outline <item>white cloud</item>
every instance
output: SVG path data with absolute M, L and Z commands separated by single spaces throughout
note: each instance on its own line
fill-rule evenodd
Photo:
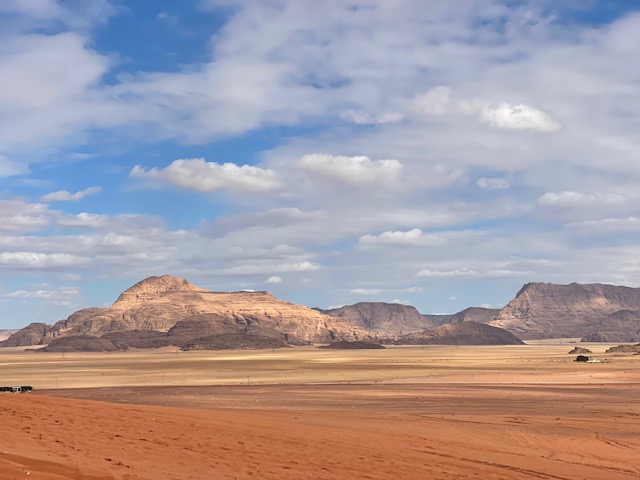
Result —
M 419 271 L 415 274 L 416 277 L 427 278 L 436 278 L 459 277 L 465 277 L 478 275 L 476 271 L 464 268 L 448 271 L 441 271 L 435 270 L 423 269 Z
M 544 194 L 538 198 L 537 205 L 541 207 L 558 208 L 569 209 L 576 208 L 580 208 L 592 206 L 615 205 L 623 205 L 629 201 L 628 196 L 617 194 L 586 194 L 570 191 L 564 191 L 559 193 L 549 192 Z
M 428 235 L 423 233 L 421 229 L 416 228 L 405 232 L 403 231 L 387 231 L 377 235 L 373 235 L 367 234 L 360 237 L 359 243 L 366 245 L 403 246 L 414 246 L 435 245 L 440 244 L 444 241 L 433 235 Z
M 14 299 L 35 299 L 40 300 L 48 304 L 60 306 L 69 307 L 73 305 L 73 300 L 80 296 L 80 289 L 77 287 L 68 287 L 64 286 L 54 290 L 46 290 L 42 289 L 34 290 L 16 290 L 2 294 L 0 297 Z
M 58 225 L 69 227 L 88 228 L 97 228 L 105 226 L 109 224 L 109 218 L 107 215 L 86 213 L 87 212 L 82 212 L 76 215 L 64 216 L 57 220 Z
M 4 265 L 6 268 L 25 269 L 56 269 L 73 268 L 86 265 L 91 263 L 91 259 L 87 257 L 62 253 L 47 254 L 34 252 L 2 252 L 0 255 L 0 265 Z
M 349 293 L 357 295 L 369 296 L 373 295 L 377 295 L 383 292 L 382 291 L 381 289 L 375 289 L 355 288 L 357 289 L 353 289 L 349 290 Z
M 483 177 L 477 180 L 476 185 L 480 188 L 484 190 L 503 190 L 509 188 L 510 184 L 509 181 L 503 178 L 489 178 Z
M 356 156 L 352 157 L 321 154 L 309 154 L 303 156 L 295 165 L 314 178 L 320 178 L 350 186 L 379 185 L 383 186 L 395 183 L 403 167 L 399 161 L 390 159 L 374 161 L 365 156 Z
M 429 90 L 425 93 L 416 95 L 413 102 L 414 109 L 422 113 L 433 115 L 438 115 L 447 113 L 450 111 L 452 103 L 452 94 L 453 90 L 449 87 L 445 86 L 438 86 Z
M 340 116 L 343 120 L 359 125 L 377 125 L 400 122 L 404 119 L 404 115 L 397 113 L 392 113 L 390 112 L 373 115 L 363 110 L 349 110 L 342 113 Z
M 256 193 L 272 191 L 280 188 L 281 182 L 278 176 L 274 171 L 248 165 L 239 166 L 232 163 L 219 164 L 214 162 L 207 162 L 201 158 L 196 159 L 177 159 L 164 169 L 152 168 L 148 171 L 139 165 L 134 166 L 130 173 L 131 177 L 156 179 L 177 186 L 202 192 L 206 192 L 224 189 L 237 192 Z
M 421 287 L 410 287 L 405 289 L 405 291 L 409 293 L 419 293 L 423 292 L 424 289 Z
M 77 201 L 82 199 L 90 195 L 94 195 L 102 191 L 101 187 L 89 187 L 87 189 L 73 193 L 63 190 L 50 193 L 46 194 L 40 198 L 43 202 L 61 201 Z
M 269 273 L 308 272 L 318 270 L 323 267 L 315 263 L 308 261 L 303 261 L 301 262 L 275 264 L 253 265 L 243 265 L 225 269 L 223 273 L 227 275 L 253 275 Z
M 19 199 L 8 199 L 6 200 L 0 200 L 0 232 L 33 232 L 42 230 L 50 224 L 51 213 L 48 209 L 47 205 L 35 203 L 27 203 Z
M 505 102 L 503 102 L 494 107 L 490 106 L 485 106 L 480 109 L 480 118 L 490 125 L 498 128 L 514 130 L 527 130 L 538 131 L 548 133 L 554 132 L 560 129 L 560 124 L 553 119 L 550 115 L 542 111 L 524 104 L 511 105 Z
M 272 276 L 268 278 L 267 278 L 265 282 L 265 283 L 270 284 L 279 284 L 283 283 L 283 279 L 280 277 L 276 276 Z
M 390 303 L 405 305 L 411 305 L 411 301 L 410 300 L 402 299 L 395 299 Z

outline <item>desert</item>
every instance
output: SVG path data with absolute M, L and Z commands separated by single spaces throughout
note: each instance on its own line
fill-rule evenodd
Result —
M 605 353 L 607 344 L 585 344 L 602 363 L 578 364 L 568 352 L 574 345 L 567 340 L 504 346 L 393 346 L 378 350 L 327 350 L 309 346 L 257 351 L 180 351 L 175 348 L 105 353 L 44 353 L 15 348 L 0 349 L 4 383 L 28 382 L 40 386 L 32 394 L 1 394 L 0 478 L 71 479 L 169 479 L 394 478 L 423 479 L 476 478 L 623 479 L 640 477 L 637 459 L 640 425 L 640 355 Z

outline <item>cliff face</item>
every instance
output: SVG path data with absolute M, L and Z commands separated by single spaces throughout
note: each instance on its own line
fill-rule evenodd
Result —
M 529 283 L 520 290 L 514 299 L 507 304 L 489 324 L 508 330 L 523 339 L 557 338 L 561 337 L 614 338 L 619 341 L 640 341 L 640 289 L 618 286 L 598 284 L 579 284 L 561 285 L 542 283 Z
M 422 331 L 435 325 L 434 321 L 420 314 L 414 307 L 400 304 L 392 304 L 380 302 L 363 302 L 330 310 L 323 310 L 322 312 L 334 317 L 338 317 L 345 320 L 351 325 L 386 336 L 394 337 L 414 332 Z
M 270 336 L 281 336 L 290 342 L 349 340 L 376 338 L 376 334 L 350 325 L 341 318 L 332 317 L 306 307 L 279 300 L 266 292 L 214 292 L 199 288 L 182 279 L 170 276 L 147 278 L 123 292 L 112 306 L 106 309 L 96 308 L 83 309 L 49 327 L 44 324 L 34 324 L 16 333 L 7 341 L 1 342 L 0 346 L 19 346 L 48 343 L 52 339 L 84 335 L 99 337 L 110 333 L 133 330 L 168 332 L 179 322 L 184 322 L 182 332 L 195 327 L 191 319 L 206 324 L 203 328 L 207 332 L 258 334 L 268 331 Z

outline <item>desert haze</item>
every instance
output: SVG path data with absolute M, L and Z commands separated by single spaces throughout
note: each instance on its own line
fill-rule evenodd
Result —
M 565 340 L 561 343 L 502 346 L 392 346 L 379 350 L 325 350 L 312 346 L 256 351 L 181 352 L 175 348 L 109 353 L 43 353 L 8 347 L 0 352 L 4 381 L 15 385 L 28 381 L 40 388 L 32 394 L 2 394 L 1 401 L 0 479 L 125 479 L 351 479 L 441 479 L 464 478 L 499 479 L 628 479 L 640 477 L 636 454 L 640 450 L 639 355 L 607 353 L 603 344 L 585 344 L 602 363 L 578 364 L 568 352 L 574 345 Z

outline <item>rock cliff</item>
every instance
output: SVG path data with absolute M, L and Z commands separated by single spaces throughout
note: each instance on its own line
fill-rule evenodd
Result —
M 489 324 L 510 331 L 520 338 L 527 339 L 574 337 L 586 338 L 591 340 L 604 339 L 619 341 L 640 341 L 640 289 L 602 284 L 578 284 L 562 285 L 543 283 L 529 283 L 520 290 L 514 299 L 503 308 Z

